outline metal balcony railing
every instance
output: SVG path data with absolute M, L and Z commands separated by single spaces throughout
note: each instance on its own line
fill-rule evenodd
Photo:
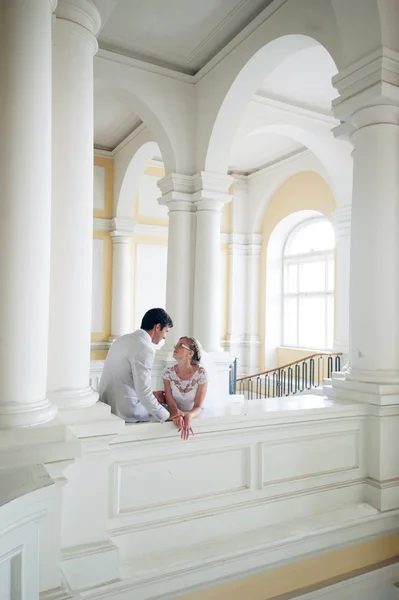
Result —
M 333 372 L 340 371 L 341 365 L 341 353 L 323 354 L 319 353 L 307 356 L 300 360 L 260 373 L 235 379 L 234 385 L 231 380 L 237 368 L 236 361 L 230 370 L 230 388 L 235 391 L 229 393 L 243 394 L 247 400 L 265 398 L 273 398 L 293 395 L 320 388 L 326 378 L 330 378 Z

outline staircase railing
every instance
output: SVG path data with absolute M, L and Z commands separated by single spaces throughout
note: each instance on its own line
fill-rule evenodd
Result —
M 321 387 L 325 378 L 330 378 L 333 372 L 340 371 L 341 363 L 341 353 L 336 353 L 324 354 L 320 353 L 307 356 L 301 359 L 264 372 L 242 377 L 236 379 L 236 393 L 244 395 L 246 399 L 274 398 L 293 395 Z

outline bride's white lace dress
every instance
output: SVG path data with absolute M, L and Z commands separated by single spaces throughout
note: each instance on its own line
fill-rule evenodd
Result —
M 179 410 L 186 412 L 188 412 L 193 408 L 195 399 L 199 385 L 206 383 L 208 380 L 207 373 L 203 367 L 200 364 L 199 367 L 189 380 L 184 380 L 180 379 L 176 372 L 175 366 L 165 368 L 162 373 L 162 379 L 170 381 L 171 392 L 174 399 Z

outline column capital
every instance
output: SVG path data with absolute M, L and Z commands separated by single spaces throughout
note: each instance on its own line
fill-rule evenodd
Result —
M 399 53 L 388 48 L 383 47 L 376 50 L 338 73 L 333 79 L 333 84 L 339 93 L 339 97 L 332 102 L 334 115 L 344 123 L 338 126 L 334 131 L 337 136 L 351 134 L 360 127 L 375 123 L 397 123 L 396 109 L 399 105 Z M 368 112 L 364 112 L 366 108 Z
M 118 243 L 125 243 L 130 242 L 130 240 L 134 235 L 136 226 L 136 222 L 132 219 L 116 217 L 111 220 L 111 227 L 110 236 L 112 240 L 113 244 Z
M 194 192 L 193 197 L 197 211 L 211 211 L 220 212 L 223 206 L 231 201 L 232 197 L 229 191 L 233 181 L 231 176 L 215 173 L 201 172 L 193 175 Z
M 91 0 L 58 0 L 55 14 L 57 19 L 67 22 L 72 26 L 79 26 L 79 33 L 84 36 L 93 48 L 93 54 L 97 54 L 98 46 L 96 38 L 101 26 L 101 17 L 97 8 Z
M 167 206 L 170 213 L 183 211 L 184 212 L 193 212 L 194 208 L 192 194 L 194 190 L 192 176 L 183 174 L 172 173 L 159 180 L 157 184 L 162 194 L 162 197 L 158 199 L 159 204 Z
M 351 224 L 352 206 L 345 206 L 334 211 L 331 216 L 334 229 L 336 236 L 339 237 L 350 236 L 351 232 Z

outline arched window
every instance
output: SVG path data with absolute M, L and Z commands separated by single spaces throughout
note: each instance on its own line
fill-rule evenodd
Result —
M 311 349 L 331 349 L 333 344 L 334 322 L 334 257 L 335 239 L 332 224 L 325 218 L 312 218 L 296 226 L 287 237 L 283 254 L 283 346 Z

